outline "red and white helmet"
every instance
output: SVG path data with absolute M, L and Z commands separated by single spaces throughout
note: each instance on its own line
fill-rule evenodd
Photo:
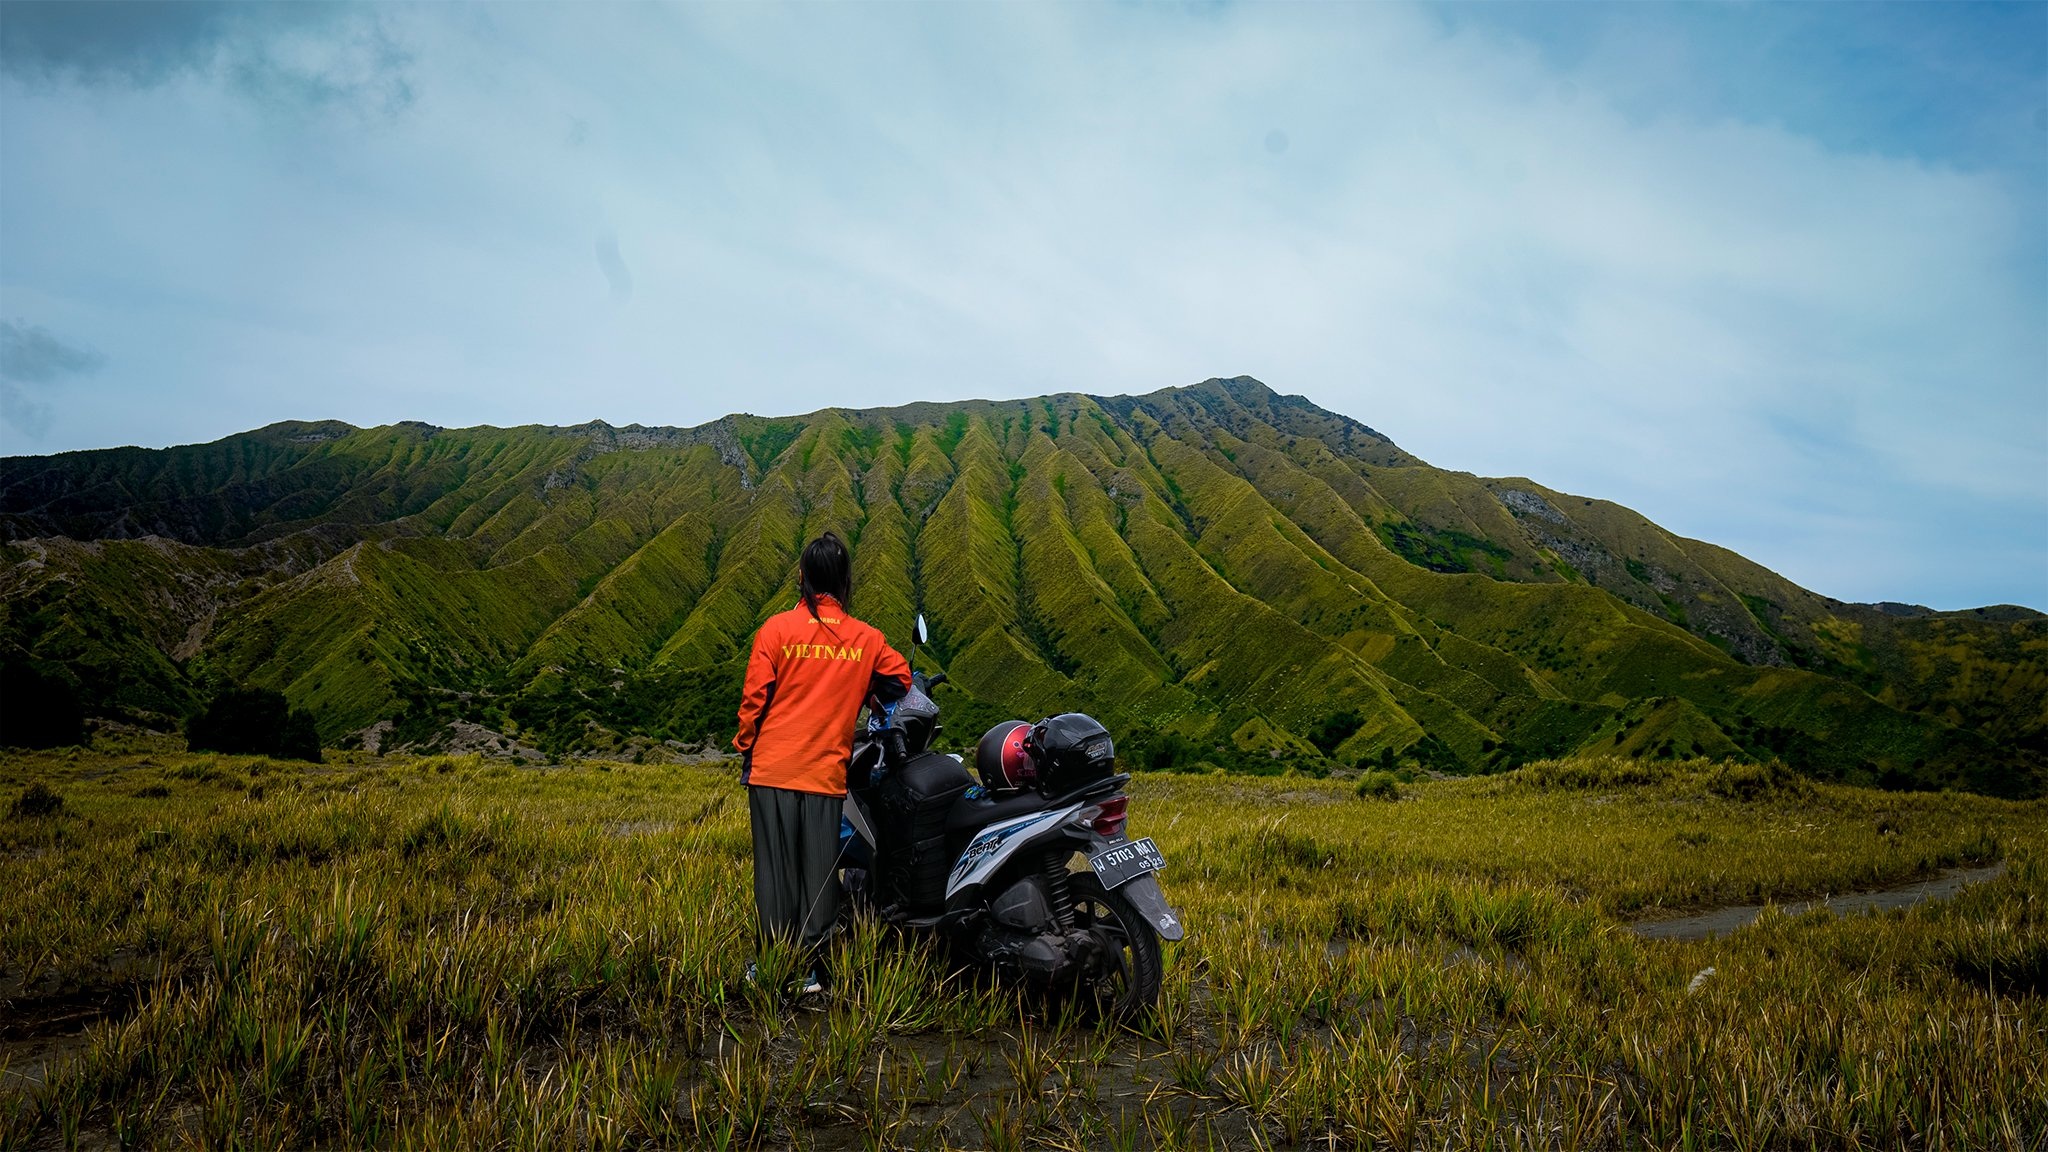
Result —
M 992 790 L 1004 791 L 1022 788 L 1033 784 L 1037 777 L 1037 764 L 1024 745 L 1032 730 L 1027 722 L 1013 720 L 999 723 L 986 732 L 977 746 L 977 771 L 984 785 Z

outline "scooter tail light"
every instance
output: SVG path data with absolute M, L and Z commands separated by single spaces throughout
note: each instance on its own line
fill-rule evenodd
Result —
M 1095 832 L 1106 837 L 1121 833 L 1124 829 L 1127 818 L 1128 797 L 1120 795 L 1107 800 L 1096 806 L 1090 825 Z

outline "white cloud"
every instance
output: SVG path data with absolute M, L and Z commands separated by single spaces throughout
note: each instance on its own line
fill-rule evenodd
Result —
M 404 48 L 411 104 L 389 124 L 292 118 L 289 131 L 194 80 L 152 94 L 10 93 L 0 214 L 10 242 L 0 304 L 31 290 L 113 329 L 161 336 L 166 353 L 109 370 L 94 386 L 146 392 L 133 373 L 150 364 L 159 385 L 131 418 L 59 415 L 51 439 L 197 438 L 288 416 L 480 422 L 702 422 L 733 408 L 778 411 L 1055 390 L 1138 391 L 1241 371 L 1365 420 L 1441 466 L 1518 475 L 1635 504 L 1676 530 L 1716 539 L 1838 596 L 2048 598 L 2048 357 L 2039 216 L 2000 173 L 1834 148 L 1770 123 L 1620 109 L 1595 70 L 1561 71 L 1528 43 L 1488 29 L 1449 34 L 1430 11 L 1377 5 L 1170 10 L 1148 7 L 425 9 L 389 13 L 379 26 Z M 1926 517 L 1957 504 L 2037 527 L 2017 569 L 1960 583 L 1927 561 Z M 630 237 L 630 294 L 591 272 L 592 237 Z

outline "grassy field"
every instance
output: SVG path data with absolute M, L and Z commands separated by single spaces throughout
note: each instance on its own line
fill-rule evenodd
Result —
M 1032 998 L 948 972 L 925 946 L 861 924 L 842 940 L 835 996 L 798 1009 L 750 995 L 738 978 L 752 947 L 745 800 L 727 768 L 593 763 L 535 770 L 473 760 L 370 760 L 314 766 L 106 744 L 91 752 L 9 755 L 0 770 L 0 1146 L 819 1147 L 1791 1147 L 2038 1148 L 2048 1122 L 2041 1069 L 2048 1066 L 2048 804 L 1819 786 L 1756 766 L 1589 761 L 1541 763 L 1504 776 L 1402 785 L 1391 802 L 1338 780 L 1148 775 L 1133 783 L 1132 832 L 1158 838 L 1191 938 L 1170 950 L 1163 1008 L 1136 1032 L 1052 1020 Z M 1883 916 L 1770 915 L 1728 939 L 1643 941 L 1628 920 L 1878 886 L 1996 859 L 2007 872 L 1946 902 Z

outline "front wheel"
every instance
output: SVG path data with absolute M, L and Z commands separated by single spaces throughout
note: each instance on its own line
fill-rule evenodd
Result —
M 1161 942 L 1152 924 L 1118 891 L 1105 889 L 1093 872 L 1070 873 L 1067 884 L 1072 897 L 1075 928 L 1093 933 L 1102 947 L 1100 953 L 1077 974 L 1075 992 L 1080 1005 L 1094 1015 L 1132 1024 L 1155 1005 L 1160 991 L 1162 971 Z

